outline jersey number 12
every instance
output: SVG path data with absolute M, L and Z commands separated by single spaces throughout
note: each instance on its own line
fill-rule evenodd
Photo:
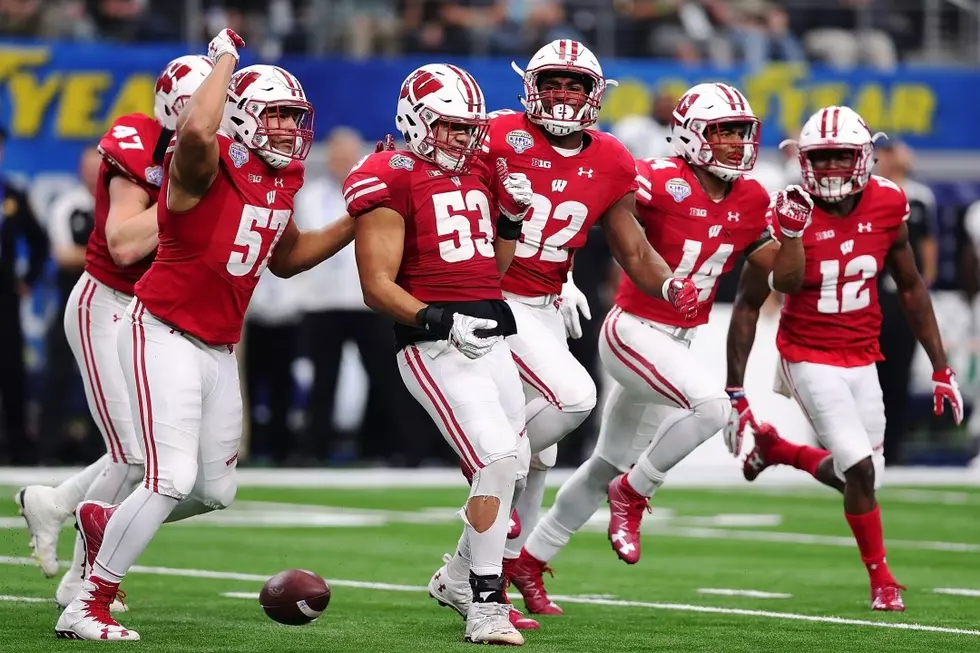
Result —
M 825 260 L 820 262 L 821 284 L 820 298 L 817 303 L 817 308 L 820 313 L 831 314 L 845 313 L 866 308 L 870 303 L 870 289 L 866 287 L 868 280 L 874 278 L 878 272 L 877 260 L 872 255 L 860 255 L 847 262 L 843 270 L 844 278 L 859 277 L 841 284 L 841 260 Z

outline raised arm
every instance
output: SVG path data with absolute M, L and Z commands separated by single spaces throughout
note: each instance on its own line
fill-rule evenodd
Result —
M 217 133 L 221 122 L 229 84 L 239 58 L 237 49 L 244 46 L 244 42 L 233 30 L 225 29 L 210 42 L 208 55 L 216 66 L 194 93 L 181 113 L 177 124 L 175 149 L 170 165 L 170 176 L 171 182 L 167 199 L 168 206 L 175 211 L 186 211 L 193 207 L 211 186 L 218 172 L 219 156 Z

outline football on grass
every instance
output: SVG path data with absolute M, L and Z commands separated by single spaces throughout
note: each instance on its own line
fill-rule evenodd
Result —
M 286 625 L 301 625 L 309 623 L 317 619 L 327 607 L 331 596 L 330 588 L 322 577 L 312 571 L 293 569 L 283 571 L 270 578 L 264 585 L 259 596 L 259 602 L 265 612 L 271 619 Z

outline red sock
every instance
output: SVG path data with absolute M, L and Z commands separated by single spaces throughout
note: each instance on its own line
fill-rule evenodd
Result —
M 886 553 L 883 538 L 883 531 L 880 514 L 880 509 L 878 505 L 871 512 L 857 515 L 844 513 L 846 518 L 856 540 L 862 560 L 866 566 L 872 585 L 876 587 L 896 582 L 888 568 L 885 557 Z
M 770 463 L 788 465 L 806 472 L 815 477 L 818 465 L 830 454 L 825 450 L 803 445 L 799 445 L 785 440 L 781 440 L 765 452 L 765 457 Z

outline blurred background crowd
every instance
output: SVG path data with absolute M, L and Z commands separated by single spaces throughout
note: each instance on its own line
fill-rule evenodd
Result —
M 75 110 L 67 99 L 31 128 L 7 62 L 38 45 L 74 60 L 98 49 L 92 67 L 106 71 L 114 87 L 126 82 L 104 55 L 138 53 L 151 75 L 179 51 L 199 51 L 209 36 L 225 25 L 240 31 L 260 61 L 303 61 L 317 76 L 298 74 L 316 108 L 319 142 L 307 162 L 307 184 L 298 196 L 295 217 L 301 228 L 319 228 L 346 212 L 340 186 L 350 168 L 393 123 L 344 120 L 365 105 L 354 88 L 333 93 L 331 75 L 356 75 L 365 62 L 390 75 L 362 83 L 383 85 L 381 115 L 388 116 L 397 83 L 412 66 L 398 61 L 411 56 L 474 58 L 504 69 L 555 37 L 577 38 L 594 49 L 609 72 L 610 62 L 627 61 L 641 82 L 643 101 L 616 103 L 618 96 L 608 95 L 602 127 L 616 134 L 638 158 L 671 154 L 666 138 L 680 78 L 694 82 L 724 76 L 744 89 L 771 135 L 755 174 L 771 191 L 799 179 L 794 153 L 775 149 L 777 131 L 793 137 L 805 104 L 785 120 L 785 107 L 794 97 L 769 89 L 758 104 L 753 80 L 775 62 L 814 66 L 823 75 L 804 100 L 815 106 L 838 79 L 865 103 L 867 88 L 894 89 L 875 116 L 892 137 L 881 144 L 876 172 L 904 186 L 912 205 L 910 229 L 921 273 L 931 288 L 951 357 L 971 408 L 980 390 L 974 343 L 980 342 L 980 264 L 980 141 L 959 135 L 973 130 L 973 91 L 959 81 L 925 83 L 935 69 L 943 75 L 977 75 L 972 89 L 980 89 L 980 2 L 963 0 L 403 0 L 0 0 L 0 126 L 0 236 L 0 464 L 72 464 L 92 461 L 103 449 L 101 437 L 87 412 L 79 376 L 62 329 L 64 301 L 83 268 L 85 244 L 92 226 L 93 189 L 100 158 L 94 145 L 113 116 L 106 106 L 91 133 L 67 133 L 60 112 Z M 249 445 L 244 465 L 454 465 L 452 454 L 426 415 L 405 390 L 395 367 L 390 323 L 363 306 L 352 247 L 317 268 L 287 281 L 264 274 L 251 304 L 240 354 L 248 414 Z M 886 456 L 890 464 L 968 464 L 980 448 L 980 417 L 958 428 L 931 415 L 929 371 L 899 309 L 889 277 L 880 286 L 885 323 L 881 342 L 888 359 L 880 368 L 887 413 Z M 601 384 L 603 376 L 597 357 L 598 330 L 619 276 L 598 229 L 575 259 L 575 280 L 589 299 L 594 317 L 571 349 Z M 601 408 L 560 446 L 559 464 L 575 465 L 592 449 Z M 512 109 L 521 85 L 508 69 L 505 89 L 476 73 L 489 98 L 506 97 Z M 732 301 L 738 273 L 722 280 L 719 301 Z M 35 141 L 64 154 L 55 158 L 36 155 Z M 317 87 L 327 87 L 328 107 L 317 101 Z M 778 313 L 780 297 L 772 298 L 769 315 Z M 791 81 L 806 86 L 806 72 Z M 154 59 L 151 48 L 169 48 Z M 47 72 L 58 74 L 58 57 Z

